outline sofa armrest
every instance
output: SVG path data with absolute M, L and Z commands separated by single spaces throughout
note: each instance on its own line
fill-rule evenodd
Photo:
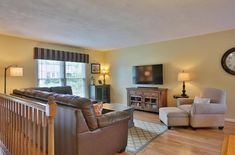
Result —
M 176 101 L 177 107 L 181 105 L 190 104 L 192 104 L 194 99 L 190 98 L 178 98 Z
M 226 111 L 226 105 L 224 104 L 193 104 L 191 112 L 191 114 L 224 114 Z
M 111 112 L 101 115 L 103 116 L 97 117 L 98 127 L 100 128 L 112 125 L 112 124 L 128 119 L 130 119 L 130 115 L 127 112 L 123 111 L 113 111 L 115 112 Z

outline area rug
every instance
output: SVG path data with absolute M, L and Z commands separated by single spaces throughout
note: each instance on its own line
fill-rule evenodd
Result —
M 134 118 L 134 122 L 135 126 L 131 128 L 128 129 L 128 143 L 126 149 L 127 152 L 133 153 L 135 154 L 145 147 L 148 144 L 159 135 L 163 133 L 167 130 L 167 126 L 161 123 L 155 123 L 147 122 L 135 119 Z

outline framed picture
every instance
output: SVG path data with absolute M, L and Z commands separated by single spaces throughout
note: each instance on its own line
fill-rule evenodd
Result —
M 91 74 L 100 74 L 100 64 L 98 63 L 91 63 Z

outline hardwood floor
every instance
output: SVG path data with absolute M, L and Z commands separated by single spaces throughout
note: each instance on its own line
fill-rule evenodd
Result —
M 219 155 L 221 148 L 223 140 L 225 134 L 235 134 L 235 123 L 229 122 L 225 122 L 225 126 L 223 130 L 220 130 L 216 128 L 208 128 L 198 129 L 194 130 L 189 127 L 188 128 L 178 127 L 173 128 L 167 131 L 155 139 L 142 150 L 137 155 Z M 159 123 L 160 121 L 157 114 L 150 113 L 138 111 L 134 111 L 134 118 L 146 121 Z M 132 155 L 129 153 L 125 152 L 118 155 Z

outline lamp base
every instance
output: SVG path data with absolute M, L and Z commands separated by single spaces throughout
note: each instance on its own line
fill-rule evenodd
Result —
M 103 85 L 107 85 L 105 83 L 105 75 L 107 74 L 103 74 Z
M 185 82 L 184 80 L 183 82 L 183 87 L 182 85 L 183 90 L 182 88 L 182 94 L 180 95 L 184 98 L 187 98 L 189 96 L 187 95 L 186 95 Z
M 184 96 L 180 95 L 173 95 L 174 100 L 175 99 L 180 98 L 189 98 L 189 96 L 188 95 Z
M 184 98 L 188 98 L 189 96 L 186 94 L 181 94 L 180 96 Z

